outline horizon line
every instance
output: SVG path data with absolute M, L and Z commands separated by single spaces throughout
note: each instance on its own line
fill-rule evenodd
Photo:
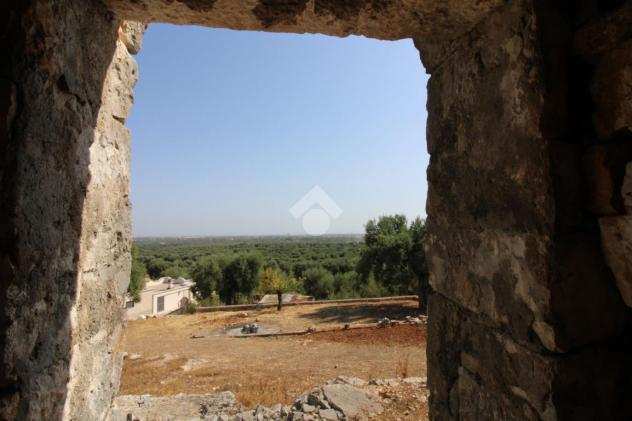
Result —
M 217 238 L 262 237 L 306 237 L 313 238 L 337 236 L 361 236 L 365 233 L 329 233 L 316 236 L 310 235 L 306 233 L 302 234 L 290 234 L 286 233 L 286 234 L 214 234 L 188 235 L 150 235 L 132 236 L 133 239 L 162 238 Z

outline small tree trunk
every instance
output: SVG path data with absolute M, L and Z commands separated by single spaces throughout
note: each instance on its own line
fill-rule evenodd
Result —
M 281 291 L 277 291 L 277 299 L 278 297 L 277 310 L 280 311 L 281 311 L 282 307 L 282 293 Z

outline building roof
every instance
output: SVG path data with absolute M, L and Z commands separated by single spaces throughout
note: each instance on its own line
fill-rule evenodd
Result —
M 144 288 L 142 292 L 155 291 L 161 291 L 166 290 L 193 286 L 194 282 L 181 277 L 176 279 L 168 277 L 162 277 L 155 281 L 151 280 L 146 283 Z

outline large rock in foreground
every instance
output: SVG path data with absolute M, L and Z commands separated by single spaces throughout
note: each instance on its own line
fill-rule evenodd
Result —
M 233 392 L 223 392 L 215 394 L 191 395 L 181 394 L 173 396 L 157 397 L 146 395 L 130 395 L 120 396 L 115 399 L 112 409 L 111 421 L 158 421 L 211 420 L 216 421 L 295 420 L 308 420 L 312 421 L 363 420 L 379 415 L 384 411 L 377 384 L 386 384 L 388 381 L 380 380 L 370 383 L 360 379 L 341 376 L 298 397 L 292 406 L 279 404 L 269 407 L 258 405 L 255 409 L 246 410 L 237 402 Z M 414 384 L 404 378 L 403 382 L 409 385 Z M 397 380 L 391 379 L 397 386 L 401 383 Z M 413 379 L 415 385 L 423 386 Z
M 126 395 L 117 397 L 114 401 L 111 417 L 111 421 L 126 421 L 130 419 L 141 421 L 156 421 L 202 419 L 221 416 L 227 419 L 241 410 L 241 406 L 237 404 L 235 396 L 232 392 L 226 391 L 221 393 L 196 395 L 190 394 L 182 394 L 162 397 L 147 395 Z
M 366 392 L 353 386 L 346 384 L 330 384 L 323 387 L 323 393 L 330 406 L 334 409 L 339 411 L 348 418 L 353 418 L 364 415 L 377 414 L 381 413 L 383 409 L 381 405 L 370 395 Z

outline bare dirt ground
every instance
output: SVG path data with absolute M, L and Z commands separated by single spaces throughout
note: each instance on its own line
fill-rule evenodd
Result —
M 249 407 L 259 404 L 289 403 L 302 393 L 340 375 L 356 377 L 368 380 L 401 377 L 426 377 L 426 326 L 401 325 L 384 328 L 368 328 L 294 336 L 259 338 L 235 338 L 225 335 L 225 329 L 230 326 L 256 322 L 262 325 L 277 327 L 283 332 L 302 330 L 311 327 L 321 329 L 359 323 L 374 323 L 380 318 L 400 319 L 418 314 L 415 301 L 382 302 L 285 307 L 279 314 L 274 308 L 257 311 L 209 313 L 173 316 L 129 322 L 120 346 L 128 355 L 124 363 L 120 394 L 174 395 L 180 393 L 209 393 L 226 390 L 234 392 L 240 402 Z M 426 391 L 403 389 L 391 394 L 392 405 L 380 418 L 387 419 L 426 419 L 427 407 L 415 395 Z

